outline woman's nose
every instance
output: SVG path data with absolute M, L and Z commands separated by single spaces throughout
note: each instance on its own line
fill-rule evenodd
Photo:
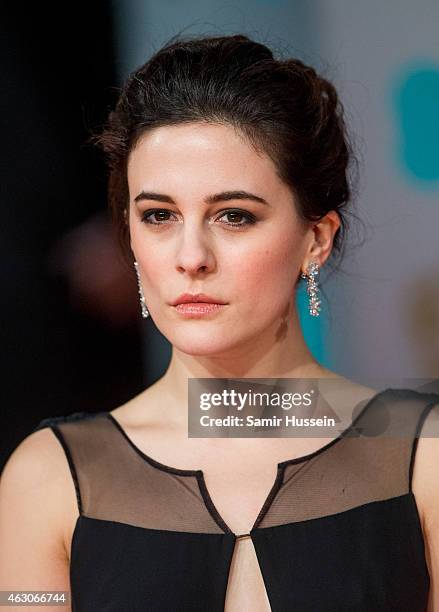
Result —
M 205 273 L 213 269 L 215 260 L 212 250 L 207 237 L 203 233 L 202 229 L 193 227 L 182 230 L 181 240 L 177 248 L 176 259 L 176 266 L 178 270 L 192 275 L 201 272 Z

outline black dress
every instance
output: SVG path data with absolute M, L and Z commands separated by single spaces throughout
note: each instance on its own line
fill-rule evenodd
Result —
M 385 389 L 369 400 L 348 429 L 314 453 L 279 463 L 275 481 L 250 533 L 273 612 L 390 612 L 426 612 L 430 582 L 419 515 L 412 489 L 412 477 L 418 437 L 425 423 L 439 416 L 439 395 L 404 389 Z M 79 514 L 73 534 L 70 567 L 72 606 L 73 611 L 223 612 L 232 555 L 237 537 L 222 519 L 211 500 L 202 471 L 177 469 L 163 464 L 140 452 L 110 412 L 79 413 L 42 420 L 36 429 L 50 427 L 65 451 L 76 490 Z M 395 431 L 395 436 L 377 434 L 384 423 L 386 432 Z

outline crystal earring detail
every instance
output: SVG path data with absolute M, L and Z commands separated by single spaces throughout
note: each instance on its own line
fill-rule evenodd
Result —
M 319 290 L 318 285 L 319 266 L 316 262 L 312 262 L 308 265 L 306 273 L 301 272 L 301 277 L 308 280 L 307 287 L 307 292 L 309 296 L 309 312 L 311 316 L 319 316 L 321 308 L 320 309 L 321 302 L 318 297 Z
M 140 276 L 138 268 L 138 264 L 135 260 L 134 265 L 134 266 L 137 278 L 139 296 L 140 296 L 141 309 L 141 313 L 143 318 L 147 318 L 149 316 L 149 312 L 146 306 L 143 290 L 141 283 Z

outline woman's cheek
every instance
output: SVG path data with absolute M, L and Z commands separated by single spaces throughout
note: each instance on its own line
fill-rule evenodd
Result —
M 266 259 L 262 262 L 260 258 L 254 261 L 246 260 L 245 265 L 240 267 L 240 274 L 233 273 L 229 278 L 233 278 L 233 286 L 229 296 L 231 302 L 235 295 L 243 315 L 248 316 L 260 312 L 268 312 L 276 307 L 283 309 L 286 303 L 290 298 L 294 290 L 293 273 L 282 262 Z
M 295 274 L 295 268 L 300 265 L 289 247 L 287 246 L 290 242 L 280 240 L 277 248 L 267 249 L 261 252 L 260 250 L 252 255 L 248 255 L 242 258 L 242 263 L 240 267 L 242 274 L 248 281 L 249 285 L 256 285 L 261 289 L 261 284 L 279 286 L 280 282 L 285 283 L 289 279 L 293 279 Z

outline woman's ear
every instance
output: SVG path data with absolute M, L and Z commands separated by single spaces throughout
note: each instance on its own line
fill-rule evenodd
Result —
M 307 254 L 310 258 L 318 259 L 320 267 L 322 266 L 329 256 L 331 252 L 335 235 L 341 224 L 340 217 L 336 211 L 330 210 L 323 218 L 313 225 L 312 230 L 314 235 L 314 239 L 310 246 L 309 250 Z

